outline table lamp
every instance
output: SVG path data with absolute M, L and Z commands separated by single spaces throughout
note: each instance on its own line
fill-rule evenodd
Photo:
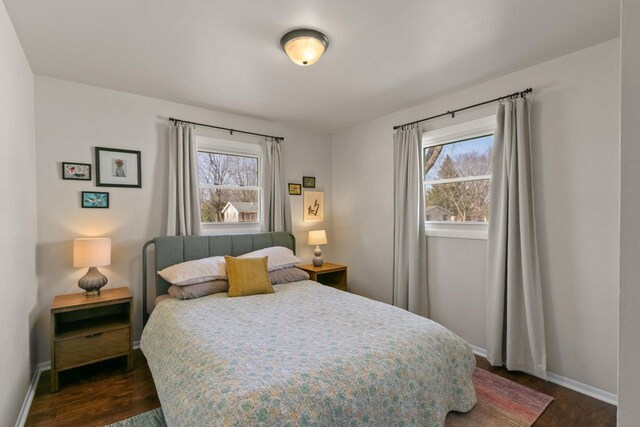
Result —
M 325 230 L 317 230 L 313 231 L 309 231 L 308 240 L 308 245 L 316 245 L 314 252 L 313 265 L 317 267 L 322 266 L 323 262 L 321 248 L 320 250 L 320 245 L 324 245 L 328 243 Z
M 85 295 L 89 296 L 94 295 L 99 295 L 101 289 L 108 281 L 107 277 L 98 271 L 97 267 L 109 265 L 111 261 L 111 238 L 75 238 L 74 243 L 73 267 L 89 267 L 88 271 L 78 282 L 78 286 L 85 291 Z

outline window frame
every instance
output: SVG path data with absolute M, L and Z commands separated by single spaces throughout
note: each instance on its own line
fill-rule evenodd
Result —
M 263 181 L 262 176 L 263 166 L 263 148 L 261 144 L 257 143 L 251 143 L 201 136 L 196 136 L 196 151 L 242 157 L 258 158 L 257 186 L 239 186 L 227 185 L 203 184 L 198 180 L 199 188 L 243 189 L 254 190 L 258 191 L 258 217 L 259 221 L 251 222 L 201 222 L 202 234 L 222 234 L 253 233 L 261 231 L 263 222 Z
M 423 132 L 421 156 L 424 155 L 424 149 L 436 146 L 449 144 L 495 134 L 496 115 L 486 117 Z M 463 222 L 443 221 L 425 221 L 425 234 L 429 237 L 438 237 L 472 239 L 486 240 L 488 236 L 488 223 L 468 221 Z M 490 179 L 490 175 L 473 176 L 442 180 L 422 180 L 423 186 L 436 183 L 443 184 L 450 182 L 459 182 Z

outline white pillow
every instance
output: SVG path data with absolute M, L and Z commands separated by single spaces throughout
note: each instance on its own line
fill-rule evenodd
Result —
M 180 286 L 184 286 L 214 280 L 227 279 L 227 275 L 225 261 L 223 256 L 216 256 L 205 258 L 181 263 L 170 266 L 157 273 L 169 283 Z
M 275 246 L 257 250 L 240 256 L 237 258 L 257 258 L 268 257 L 268 270 L 269 272 L 283 269 L 293 267 L 303 262 L 293 254 L 293 251 L 287 248 L 279 246 Z

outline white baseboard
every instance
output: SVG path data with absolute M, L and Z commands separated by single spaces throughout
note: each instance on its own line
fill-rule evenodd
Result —
M 29 412 L 35 393 L 42 372 L 52 369 L 50 360 L 37 365 L 27 392 L 17 420 L 15 426 L 18 427 L 24 427 L 28 416 Z M 133 341 L 133 349 L 135 350 L 140 348 L 140 341 Z
M 547 372 L 547 381 L 557 384 L 564 387 L 613 405 L 617 406 L 618 402 L 618 397 L 617 395 L 577 381 L 551 372 Z M 474 353 L 479 356 L 486 358 L 486 350 L 476 346 L 470 345 Z
M 618 398 L 617 394 L 611 393 L 574 380 L 562 376 L 548 371 L 547 376 L 547 380 L 551 382 L 562 386 L 586 395 L 613 405 L 618 406 Z
M 476 346 L 469 344 L 475 354 L 484 358 L 486 358 L 486 350 Z
M 25 425 L 28 415 L 35 393 L 40 377 L 42 372 L 50 369 L 51 366 L 50 361 L 49 361 L 38 364 L 33 375 L 31 382 L 27 391 L 22 407 L 15 425 L 17 427 L 22 427 Z

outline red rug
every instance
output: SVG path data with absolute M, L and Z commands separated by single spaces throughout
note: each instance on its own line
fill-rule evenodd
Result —
M 473 374 L 473 380 L 478 400 L 476 406 L 470 411 L 464 414 L 452 412 L 447 416 L 446 426 L 489 426 L 494 427 L 529 426 L 533 425 L 554 398 L 496 375 L 477 367 Z

